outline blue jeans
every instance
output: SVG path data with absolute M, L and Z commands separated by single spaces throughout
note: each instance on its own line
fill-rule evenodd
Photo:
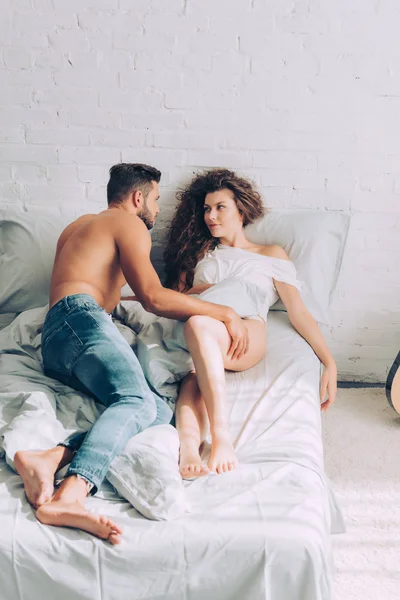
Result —
M 171 422 L 172 412 L 166 403 L 149 388 L 136 356 L 107 313 L 89 294 L 75 294 L 65 297 L 53 306 L 47 314 L 42 331 L 42 353 L 44 370 L 46 374 L 93 397 L 107 408 L 94 424 L 88 433 L 73 436 L 63 445 L 77 451 L 66 475 L 79 475 L 93 485 L 93 494 L 99 488 L 113 460 L 124 448 L 131 437 L 150 426 Z

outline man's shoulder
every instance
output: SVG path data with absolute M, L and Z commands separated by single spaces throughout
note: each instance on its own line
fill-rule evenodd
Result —
M 109 223 L 128 224 L 129 227 L 136 226 L 140 227 L 142 223 L 141 219 L 134 213 L 126 212 L 128 211 L 112 210 L 107 209 L 95 215 L 102 223 Z
M 81 226 L 93 220 L 97 215 L 95 214 L 86 214 L 80 216 L 66 226 L 61 235 L 61 237 L 69 236 L 69 235 Z
M 140 228 L 141 224 L 141 220 L 135 214 L 121 211 L 115 211 L 105 210 L 95 214 L 86 214 L 81 216 L 71 223 L 69 227 L 77 228 L 92 223 L 96 230 L 103 229 L 110 232 L 123 230 L 127 228 L 131 229 L 136 227 Z
M 73 221 L 69 226 L 74 225 L 80 225 L 86 222 L 88 222 L 92 220 L 98 216 L 99 215 L 94 213 L 92 214 L 85 214 L 80 216 Z

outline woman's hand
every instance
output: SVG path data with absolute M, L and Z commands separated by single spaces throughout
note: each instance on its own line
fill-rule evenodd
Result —
M 336 398 L 337 388 L 337 368 L 335 362 L 326 366 L 325 367 L 321 379 L 320 391 L 321 409 L 325 411 L 332 405 Z

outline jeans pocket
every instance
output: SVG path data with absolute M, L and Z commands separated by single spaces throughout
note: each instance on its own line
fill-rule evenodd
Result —
M 105 312 L 105 311 L 97 302 L 93 301 L 86 301 L 82 300 L 79 304 L 79 308 L 81 308 L 87 310 L 91 312 Z
M 68 323 L 65 320 L 64 323 L 46 336 L 42 345 L 42 354 L 44 370 L 50 370 L 69 375 L 74 364 L 81 350 L 83 343 Z

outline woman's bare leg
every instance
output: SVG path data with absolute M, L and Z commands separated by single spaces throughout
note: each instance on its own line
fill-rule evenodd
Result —
M 245 324 L 248 329 L 250 343 L 248 352 L 239 359 L 233 360 L 228 356 L 231 339 L 224 324 L 209 317 L 203 316 L 195 316 L 189 318 L 185 325 L 185 338 L 195 366 L 199 386 L 206 405 L 210 423 L 212 442 L 211 458 L 207 466 L 219 473 L 229 471 L 237 465 L 237 459 L 233 448 L 227 420 L 226 407 L 225 369 L 236 371 L 245 370 L 255 365 L 265 353 L 266 345 L 265 324 L 255 320 L 246 320 Z
M 180 472 L 183 478 L 190 478 L 203 476 L 209 472 L 208 468 L 201 460 L 199 450 L 202 443 L 206 438 L 209 427 L 209 422 L 206 407 L 198 385 L 196 374 L 192 372 L 187 375 L 182 382 L 177 403 L 175 416 L 176 418 L 176 427 L 178 431 L 180 439 L 180 461 L 179 459 Z

